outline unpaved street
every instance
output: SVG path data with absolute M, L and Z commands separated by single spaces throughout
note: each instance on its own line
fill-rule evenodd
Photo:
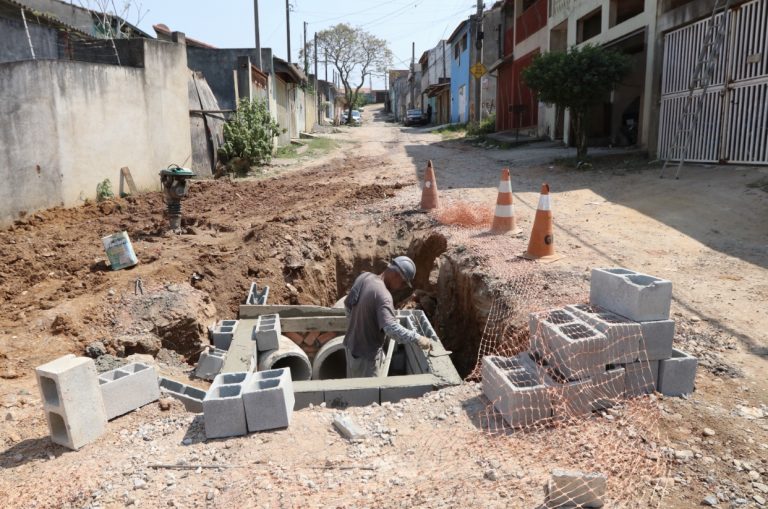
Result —
M 747 185 L 768 174 L 766 168 L 686 167 L 680 180 L 658 179 L 656 169 L 623 168 L 620 154 L 614 169 L 579 171 L 549 164 L 550 157 L 567 155 L 567 150 L 529 146 L 511 150 L 486 149 L 386 122 L 379 106 L 367 107 L 362 128 L 340 128 L 341 150 L 320 160 L 284 168 L 269 178 L 196 182 L 184 207 L 183 234 L 166 234 L 160 193 L 29 215 L 0 234 L 0 497 L 7 507 L 389 507 L 536 507 L 544 501 L 543 485 L 553 467 L 603 471 L 608 475 L 609 507 L 695 508 L 705 496 L 722 494 L 720 507 L 759 507 L 768 494 L 768 336 L 768 221 L 768 193 Z M 391 255 L 411 253 L 421 272 L 415 296 L 404 304 L 426 310 L 462 375 L 470 376 L 479 355 L 509 347 L 509 336 L 494 333 L 500 302 L 516 340 L 526 340 L 527 312 L 587 300 L 591 267 L 624 266 L 673 281 L 673 313 L 677 323 L 676 345 L 700 357 L 695 393 L 689 398 L 653 398 L 630 402 L 609 414 L 524 433 L 492 433 L 500 428 L 475 382 L 392 405 L 347 410 L 369 434 L 361 443 L 348 443 L 330 426 L 335 410 L 320 408 L 297 411 L 288 430 L 206 442 L 201 420 L 175 403 L 165 412 L 155 403 L 109 423 L 107 435 L 76 453 L 50 443 L 34 377 L 34 367 L 65 353 L 80 354 L 97 340 L 114 359 L 134 354 L 155 356 L 160 372 L 191 384 L 189 362 L 203 346 L 206 328 L 218 319 L 234 318 L 252 280 L 271 287 L 270 303 L 331 305 L 346 292 L 358 271 L 380 269 Z M 442 225 L 418 209 L 421 179 L 427 160 L 434 161 L 442 203 L 468 202 L 481 209 L 494 207 L 500 170 L 509 165 L 521 236 L 490 236 L 484 231 Z M 548 266 L 522 260 L 542 181 L 552 186 L 556 247 L 566 257 Z M 99 237 L 122 230 L 129 233 L 141 263 L 134 270 L 109 271 Z M 144 294 L 134 292 L 137 278 L 142 278 Z

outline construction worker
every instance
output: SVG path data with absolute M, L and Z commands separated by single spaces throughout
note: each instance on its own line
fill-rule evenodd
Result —
M 397 319 L 393 303 L 392 293 L 412 284 L 416 271 L 415 263 L 407 256 L 399 256 L 394 259 L 380 275 L 364 272 L 357 277 L 345 301 L 345 307 L 348 323 L 344 343 L 346 354 L 347 378 L 368 377 L 376 377 L 380 375 L 384 362 L 383 344 L 387 336 L 402 344 L 416 342 L 423 350 L 431 349 L 431 340 L 402 326 Z

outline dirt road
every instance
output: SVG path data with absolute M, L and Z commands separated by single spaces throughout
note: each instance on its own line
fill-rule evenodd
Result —
M 746 186 L 766 174 L 766 169 L 725 167 L 685 170 L 680 181 L 660 180 L 652 170 L 622 169 L 578 172 L 545 164 L 547 149 L 532 147 L 510 150 L 484 149 L 384 122 L 379 107 L 366 110 L 363 128 L 342 128 L 343 152 L 269 178 L 195 183 L 184 207 L 183 235 L 165 234 L 162 199 L 155 194 L 30 215 L 0 234 L 0 443 L 0 496 L 9 507 L 229 507 L 235 503 L 251 507 L 534 507 L 543 501 L 542 486 L 554 466 L 609 471 L 609 507 L 692 508 L 708 495 L 721 496 L 721 506 L 759 507 L 768 475 L 768 382 L 765 378 L 768 280 L 768 194 Z M 192 369 L 187 363 L 204 343 L 205 328 L 217 319 L 233 318 L 252 280 L 271 286 L 271 302 L 330 304 L 345 292 L 358 271 L 379 268 L 388 257 L 407 250 L 427 269 L 413 305 L 424 307 L 455 352 L 453 360 L 466 375 L 487 343 L 482 326 L 492 308 L 488 291 L 508 292 L 525 305 L 517 312 L 585 299 L 591 267 L 621 265 L 673 280 L 677 344 L 701 357 L 696 393 L 689 399 L 664 399 L 570 426 L 498 438 L 477 421 L 488 412 L 478 384 L 469 384 L 398 405 L 348 410 L 370 435 L 361 443 L 346 443 L 330 427 L 333 409 L 299 410 L 290 429 L 229 440 L 205 441 L 200 421 L 176 406 L 164 413 L 154 404 L 111 422 L 105 437 L 76 453 L 50 444 L 32 368 L 65 352 L 80 354 L 96 340 L 113 355 L 151 354 L 162 372 L 182 378 Z M 427 160 L 433 160 L 443 202 L 470 201 L 488 209 L 495 201 L 500 168 L 510 165 L 521 236 L 489 237 L 481 231 L 441 227 L 429 216 L 416 212 L 420 191 L 417 184 Z M 516 258 L 525 248 L 541 182 L 552 185 L 557 249 L 567 257 L 551 266 L 531 265 Z M 106 266 L 98 237 L 127 230 L 142 263 L 130 271 L 110 272 Z M 143 280 L 144 294 L 134 292 L 137 278 Z M 183 470 L 184 465 L 221 466 Z

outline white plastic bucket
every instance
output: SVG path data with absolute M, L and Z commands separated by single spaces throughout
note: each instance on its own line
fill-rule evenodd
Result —
M 127 233 L 125 231 L 104 237 L 103 236 L 102 241 L 112 270 L 118 270 L 136 265 L 138 261 Z

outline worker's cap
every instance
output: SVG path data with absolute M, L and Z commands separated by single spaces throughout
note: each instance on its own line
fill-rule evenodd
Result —
M 409 287 L 411 286 L 416 273 L 416 267 L 413 261 L 408 256 L 399 256 L 390 261 L 389 268 L 397 271 L 402 277 Z

